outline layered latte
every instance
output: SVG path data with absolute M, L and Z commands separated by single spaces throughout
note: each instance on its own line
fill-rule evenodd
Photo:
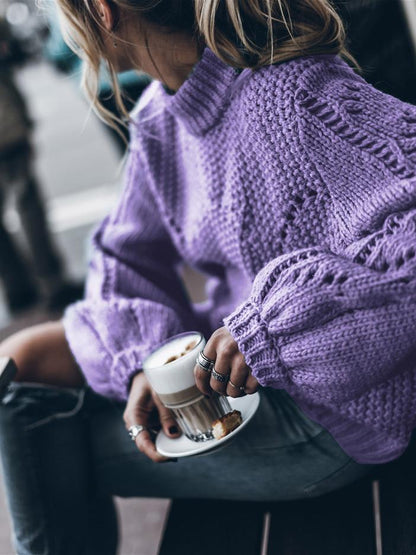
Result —
M 189 332 L 173 337 L 162 345 L 145 360 L 143 367 L 145 373 L 151 385 L 158 395 L 163 404 L 171 410 L 183 432 L 187 437 L 195 441 L 205 441 L 213 438 L 213 422 L 232 410 L 226 397 L 214 393 L 210 398 L 206 398 L 196 387 L 193 373 L 198 353 L 205 347 L 205 340 L 202 334 L 195 332 Z

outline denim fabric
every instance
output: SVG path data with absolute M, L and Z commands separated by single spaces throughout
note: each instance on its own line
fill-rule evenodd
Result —
M 261 404 L 254 418 L 234 440 L 212 453 L 179 460 L 175 463 L 155 464 L 140 453 L 128 436 L 122 420 L 123 404 L 100 397 L 87 388 L 79 390 L 57 388 L 27 384 L 13 384 L 0 406 L 0 448 L 9 506 L 13 521 L 15 547 L 19 555 L 52 555 L 112 554 L 116 553 L 117 527 L 111 495 L 186 498 L 214 498 L 240 500 L 287 500 L 319 495 L 343 486 L 367 474 L 373 467 L 357 464 L 344 453 L 327 431 L 306 417 L 285 392 L 266 388 L 261 390 Z
M 85 553 L 109 555 L 115 553 L 117 538 L 116 516 L 111 497 L 102 498 L 96 493 L 93 481 L 85 399 L 86 391 L 28 385 L 12 384 L 0 407 L 0 451 L 8 503 L 13 523 L 13 538 L 16 551 L 19 555 L 81 555 Z M 103 535 L 101 527 L 106 531 Z

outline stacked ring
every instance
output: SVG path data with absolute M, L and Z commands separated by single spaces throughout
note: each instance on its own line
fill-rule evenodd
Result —
M 196 361 L 199 366 L 205 371 L 209 373 L 213 370 L 215 361 L 209 359 L 204 355 L 202 351 L 198 354 Z
M 239 391 L 245 392 L 245 386 L 238 386 L 234 384 L 231 380 L 230 378 L 228 381 L 228 382 L 230 385 L 236 389 L 241 390 Z
M 217 372 L 216 371 L 214 367 L 212 370 L 212 377 L 219 382 L 224 383 L 226 383 L 229 379 L 229 375 L 224 375 Z

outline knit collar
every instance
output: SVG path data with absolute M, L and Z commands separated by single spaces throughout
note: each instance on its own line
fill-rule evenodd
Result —
M 160 87 L 165 105 L 169 112 L 182 121 L 190 133 L 194 135 L 203 135 L 217 122 L 230 99 L 231 95 L 229 90 L 239 78 L 239 70 L 227 65 L 217 57 L 207 46 L 203 52 L 201 57 L 192 70 L 188 77 L 175 94 L 169 94 L 163 86 Z

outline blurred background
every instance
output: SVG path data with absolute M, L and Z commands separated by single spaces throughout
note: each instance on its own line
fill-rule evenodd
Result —
M 0 1 L 0 340 L 14 331 L 35 323 L 60 316 L 65 306 L 82 296 L 88 260 L 89 240 L 93 228 L 114 206 L 121 186 L 124 143 L 118 135 L 104 126 L 90 109 L 80 90 L 81 63 L 64 44 L 57 22 L 53 3 L 37 6 L 33 0 Z M 346 25 L 350 49 L 363 69 L 364 76 L 377 87 L 410 103 L 416 103 L 416 0 L 337 0 L 335 4 Z M 121 555 L 156 555 L 169 500 L 117 500 L 122 526 Z M 151 80 L 147 75 L 129 72 L 119 77 L 131 107 Z M 10 528 L 3 494 L 0 489 L 0 555 L 11 555 Z M 184 276 L 194 301 L 202 300 L 204 294 L 202 277 L 187 269 Z M 103 74 L 100 86 L 101 99 L 109 109 L 115 110 L 107 80 Z

